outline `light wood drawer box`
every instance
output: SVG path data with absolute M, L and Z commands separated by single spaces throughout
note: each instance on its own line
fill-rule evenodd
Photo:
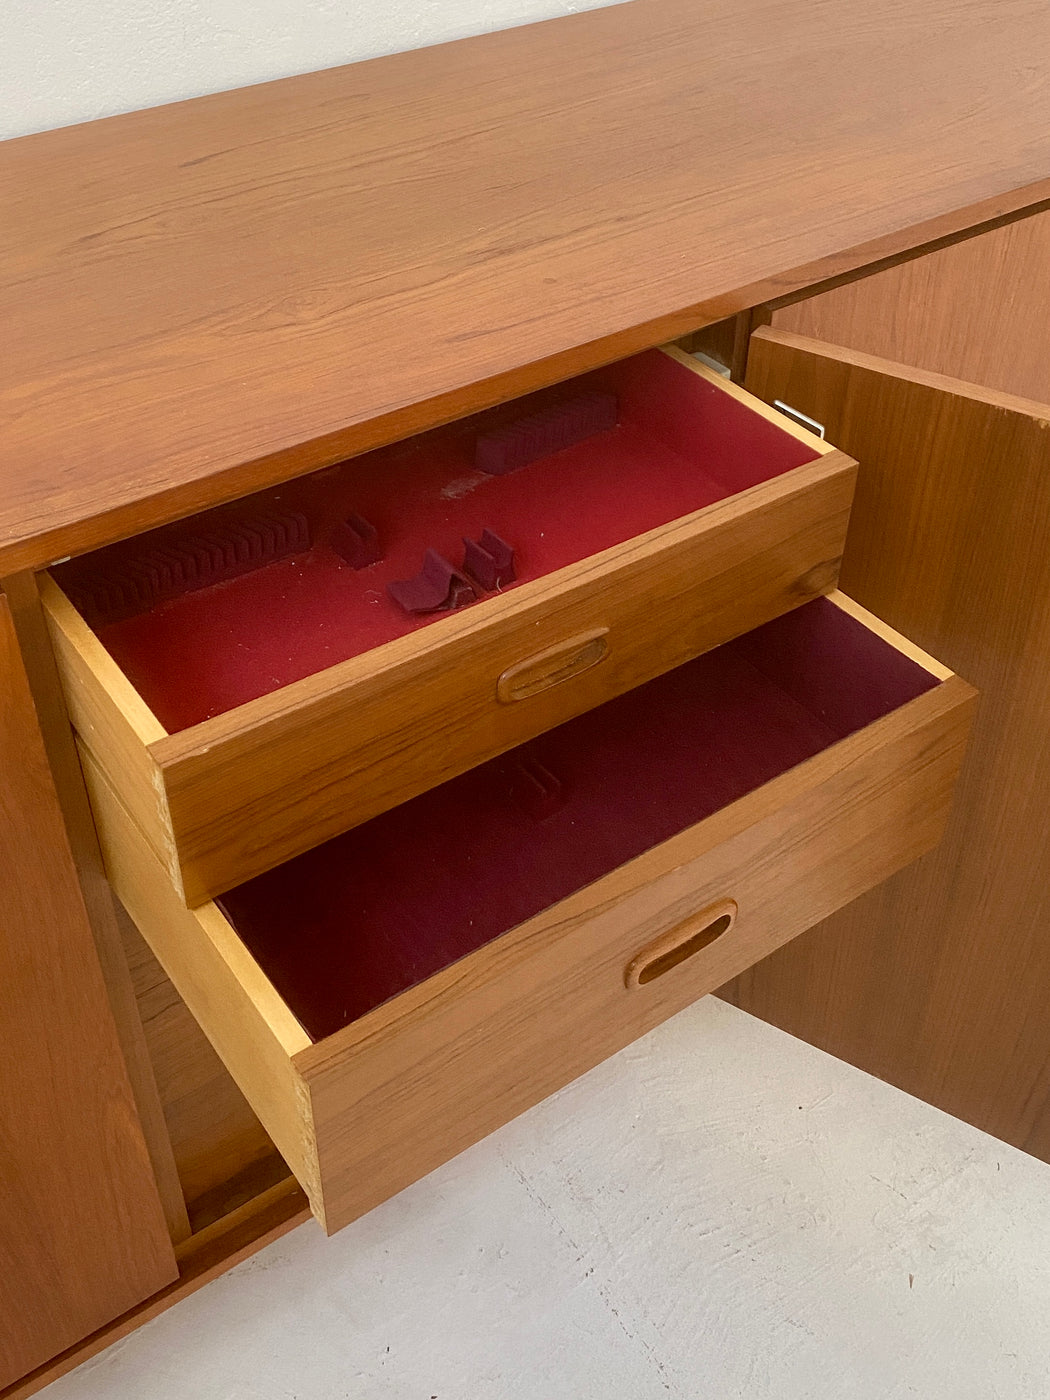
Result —
M 60 567 L 42 587 L 74 727 L 127 806 L 185 902 L 193 906 L 836 586 L 856 469 L 851 460 L 680 352 L 655 350 L 573 382 L 574 390 L 611 389 L 620 399 L 621 427 L 507 476 L 485 478 L 456 466 L 473 419 L 370 456 L 266 494 L 264 507 L 317 512 L 325 488 L 376 517 L 393 550 L 368 594 L 350 599 L 348 589 L 370 586 L 371 572 L 348 569 L 322 544 L 298 571 L 285 561 L 260 577 L 229 582 L 95 634 L 59 587 L 84 561 Z M 258 695 L 258 686 L 339 627 L 343 614 L 307 623 L 325 599 L 303 591 L 311 577 L 369 617 L 394 618 L 381 572 L 416 567 L 428 539 L 451 553 L 487 523 L 518 547 L 519 582 L 468 607 L 425 622 L 362 652 Z M 431 499 L 397 511 L 401 480 L 406 502 L 432 459 L 439 462 Z M 198 717 L 244 693 L 252 697 L 209 717 Z
M 135 823 L 86 750 L 84 757 L 112 884 L 304 1187 L 327 1230 L 338 1229 L 705 993 L 711 991 L 932 846 L 941 834 L 968 729 L 975 692 L 839 594 L 816 600 L 289 863 L 192 912 L 183 907 Z

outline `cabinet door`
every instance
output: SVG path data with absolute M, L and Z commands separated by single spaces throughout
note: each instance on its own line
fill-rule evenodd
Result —
M 176 1276 L 175 1259 L 132 1096 L 6 600 L 0 595 L 0 1150 L 0 1387 L 7 1385 L 167 1284 Z
M 1041 212 L 783 307 L 773 314 L 774 326 L 1043 401 L 1050 400 L 1050 236 L 1050 212 Z
M 982 696 L 947 835 L 936 851 L 739 978 L 722 992 L 738 1005 L 1024 1149 L 1050 1161 L 1050 600 L 1050 407 L 785 332 L 765 328 L 753 336 L 746 386 L 769 402 L 779 399 L 826 425 L 827 437 L 861 462 L 841 577 L 843 589 L 977 686 Z

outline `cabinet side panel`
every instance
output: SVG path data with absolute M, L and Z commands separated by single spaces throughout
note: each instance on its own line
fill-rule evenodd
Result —
M 0 598 L 0 886 L 3 890 L 0 945 L 0 1033 L 4 1069 L 0 1079 L 0 1139 L 5 1197 L 0 1217 L 0 1386 L 9 1383 L 169 1283 L 177 1274 L 172 1246 L 136 1111 L 6 599 Z

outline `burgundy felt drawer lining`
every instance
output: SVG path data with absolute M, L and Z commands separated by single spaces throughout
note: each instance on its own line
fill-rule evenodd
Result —
M 220 906 L 311 1037 L 320 1039 L 521 922 L 937 684 L 935 678 L 826 599 L 819 599 L 534 740 L 224 895 Z M 521 799 L 524 761 L 526 794 L 538 773 L 552 775 L 558 789 L 546 803 Z
M 99 627 L 101 640 L 170 734 L 429 624 L 435 615 L 409 615 L 387 596 L 387 583 L 416 574 L 429 547 L 460 566 L 464 535 L 477 540 L 486 527 L 514 546 L 517 587 L 814 460 L 814 450 L 669 356 L 653 350 L 580 379 L 343 464 L 55 569 L 56 581 L 73 591 L 86 572 L 153 544 L 177 543 L 244 515 L 301 513 L 309 522 L 312 547 L 238 577 L 161 603 L 140 615 Z M 503 476 L 489 476 L 473 465 L 478 434 L 542 405 L 550 396 L 598 388 L 617 394 L 620 425 Z M 365 568 L 354 569 L 327 542 L 334 528 L 353 513 L 377 528 L 382 558 Z

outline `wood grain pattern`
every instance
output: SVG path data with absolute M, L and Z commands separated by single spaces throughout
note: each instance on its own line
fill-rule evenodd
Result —
M 167 734 L 73 605 L 48 574 L 38 575 L 40 599 L 43 605 L 69 718 L 76 733 L 91 752 L 105 756 L 106 769 L 118 775 L 121 797 L 140 826 L 150 833 L 154 848 L 174 882 L 179 882 L 178 859 L 170 829 L 170 818 L 160 776 L 148 746 Z
M 855 465 L 834 452 L 759 486 L 466 611 L 150 746 L 164 789 L 185 897 L 191 906 L 283 861 L 834 587 L 852 499 Z M 499 702 L 498 677 L 523 660 L 597 627 L 608 629 L 602 663 L 512 706 Z
M 3 1162 L 5 1208 L 0 1219 L 0 1385 L 6 1385 L 169 1282 L 176 1275 L 173 1250 L 122 1056 L 90 927 L 6 599 L 0 596 L 0 887 L 4 892 L 0 946 L 0 1035 L 4 1048 L 4 1071 L 0 1079 L 0 1156 Z
M 144 838 L 89 757 L 85 757 L 110 877 L 141 930 L 309 1194 L 313 1211 L 333 1231 L 525 1108 L 930 846 L 943 825 L 972 707 L 972 690 L 953 676 L 940 686 L 522 925 L 316 1045 L 309 1044 L 214 904 L 188 911 L 164 880 Z M 624 969 L 638 951 L 693 912 L 730 896 L 740 904 L 739 922 L 730 934 L 639 995 L 624 988 Z
M 95 667 L 98 644 L 52 580 L 45 591 L 70 710 L 82 741 L 115 788 L 191 907 L 834 587 L 851 503 L 855 466 L 846 456 L 823 445 L 818 460 L 459 613 L 179 733 L 142 744 L 123 676 L 113 697 L 112 661 Z M 607 652 L 599 664 L 511 706 L 499 701 L 498 678 L 525 660 L 598 628 L 606 630 Z
M 809 926 L 817 912 L 836 909 L 934 844 L 943 827 L 972 709 L 972 690 L 956 677 L 563 902 L 294 1058 L 308 1088 L 324 1194 L 324 1224 L 331 1233 L 551 1093 Z M 640 951 L 689 915 L 727 897 L 736 900 L 740 911 L 732 931 L 643 989 L 625 987 L 625 969 Z
M 1050 213 L 1041 213 L 927 256 L 773 312 L 773 326 L 1045 403 L 1050 403 L 1050 320 L 1045 313 L 1050 301 Z
M 526 700 L 552 686 L 570 680 L 604 659 L 608 650 L 608 627 L 601 627 L 568 639 L 510 667 L 498 676 L 496 684 L 496 696 L 500 703 L 513 704 Z
M 94 727 L 102 722 L 102 717 L 89 713 L 73 715 L 75 726 L 98 747 L 117 745 L 130 751 L 137 747 L 144 747 L 167 736 L 166 731 L 91 629 L 83 624 L 79 614 L 50 576 L 45 573 L 37 576 L 40 597 L 46 611 L 61 670 L 79 676 L 96 675 L 111 701 L 112 722 L 120 727 L 120 733 L 95 736 Z M 82 688 L 82 683 L 74 687 L 75 692 Z
M 735 316 L 720 321 L 712 322 L 706 326 L 679 339 L 677 343 L 682 350 L 692 354 L 701 353 L 717 364 L 727 368 L 731 367 L 736 337 Z
M 639 989 L 658 976 L 663 975 L 731 930 L 739 909 L 734 900 L 728 899 L 690 914 L 686 919 L 660 935 L 634 957 L 624 970 L 624 981 L 627 988 Z
M 1032 59 L 1044 32 L 1043 0 L 875 0 L 862 8 L 829 3 L 773 5 L 766 0 L 647 0 L 3 143 L 0 186 L 11 192 L 0 237 L 3 297 L 9 312 L 1 386 L 0 572 L 37 566 L 321 465 L 671 338 L 779 293 L 1050 196 L 1050 81 Z
M 274 1144 L 128 915 L 118 906 L 118 919 L 173 1156 L 189 1216 L 195 1227 L 219 1200 L 228 1203 L 242 1186 L 273 1169 Z
M 171 1236 L 176 1243 L 189 1235 L 190 1227 L 184 1196 L 120 932 L 118 911 L 105 877 L 94 822 L 75 745 L 36 575 L 20 574 L 2 581 L 33 699 L 104 978 L 116 1028 Z
M 11 1386 L 0 1390 L 0 1400 L 27 1400 L 54 1381 L 101 1352 L 259 1250 L 309 1219 L 309 1209 L 301 1189 L 290 1179 L 266 1191 L 212 1227 L 188 1240 L 179 1250 L 179 1279 L 89 1336 L 48 1361 Z
M 1013 1144 L 1050 1160 L 1050 1024 L 1044 1004 L 1050 973 L 1050 902 L 1045 875 L 1050 836 L 1046 797 L 1050 778 L 1050 407 L 774 330 L 755 334 L 748 383 L 765 397 L 783 397 L 826 422 L 830 433 L 863 462 L 842 577 L 852 593 L 979 685 L 983 695 L 948 834 L 938 851 L 747 974 L 725 993 L 737 1004 Z
M 301 1085 L 291 1057 L 311 1042 L 214 904 L 188 911 L 177 897 L 144 837 L 86 749 L 81 751 L 107 870 L 113 888 L 295 1175 L 313 1200 L 320 1195 L 313 1144 L 304 1126 Z

